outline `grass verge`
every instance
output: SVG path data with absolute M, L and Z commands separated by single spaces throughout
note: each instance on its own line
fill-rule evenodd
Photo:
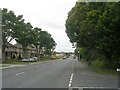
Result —
M 6 64 L 29 64 L 34 62 L 25 62 L 14 60 L 5 60 L 7 61 L 3 63 L 3 65 Z
M 116 70 L 104 68 L 92 66 L 89 66 L 94 72 L 103 74 L 116 75 L 118 74 Z
M 0 64 L 0 67 L 5 67 L 9 66 L 9 64 Z
M 1 64 L 3 65 L 0 65 L 0 67 L 4 67 L 8 64 L 29 64 L 42 62 L 46 61 L 50 61 L 52 60 L 48 58 L 44 58 L 46 59 L 43 59 L 39 61 L 35 62 L 37 61 L 29 62 L 25 62 L 16 60 L 10 59 L 12 60 L 5 60 L 7 61 Z M 56 59 L 51 59 L 54 60 Z
M 98 73 L 104 74 L 108 74 L 111 75 L 109 74 L 113 75 L 117 75 L 117 71 L 111 68 L 109 68 L 108 69 L 107 64 L 104 59 L 100 58 L 97 59 L 91 62 L 90 68 L 94 71 Z

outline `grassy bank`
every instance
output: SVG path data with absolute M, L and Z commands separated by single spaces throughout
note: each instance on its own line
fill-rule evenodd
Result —
M 90 66 L 89 67 L 94 71 L 98 73 L 106 74 L 117 75 L 117 71 L 113 69 L 108 68 L 105 61 L 103 60 L 98 59 L 93 61 L 92 61 Z
M 3 65 L 6 64 L 28 64 L 40 62 L 48 61 L 58 59 L 62 58 L 58 56 L 58 57 L 51 58 L 50 56 L 45 56 L 44 58 L 36 62 L 25 62 L 12 59 L 8 60 L 5 60 L 7 61 L 3 63 Z
M 33 62 L 24 62 L 16 60 L 10 59 L 12 60 L 7 60 L 2 64 L 26 64 L 35 63 Z
M 0 67 L 4 67 L 11 66 L 9 64 L 0 64 Z
M 103 68 L 101 67 L 89 66 L 94 72 L 104 74 L 117 75 L 117 71 L 112 69 Z
M 97 60 L 92 61 L 90 65 L 87 66 L 93 71 L 97 73 L 105 74 L 114 75 L 118 75 L 118 72 L 117 71 L 113 69 L 107 68 L 106 63 L 104 60 L 97 59 Z M 88 64 L 88 62 L 83 59 L 81 61 L 86 64 Z

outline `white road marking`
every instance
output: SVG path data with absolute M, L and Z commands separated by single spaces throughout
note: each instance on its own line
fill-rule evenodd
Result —
M 103 90 L 108 89 L 106 90 L 112 89 L 112 90 L 116 89 L 120 90 L 120 88 L 116 88 L 104 87 L 70 87 L 69 90 L 73 90 L 73 88 L 76 89 L 80 90 L 89 89 L 93 90 L 93 89 L 97 90 L 98 89 Z
M 20 75 L 26 73 L 24 72 L 20 72 L 22 73 L 18 73 L 15 75 Z
M 71 87 L 73 78 L 73 74 L 72 72 L 70 79 L 68 87 Z
M 71 87 L 71 84 L 69 84 L 68 87 Z
M 69 80 L 72 81 L 72 78 Z

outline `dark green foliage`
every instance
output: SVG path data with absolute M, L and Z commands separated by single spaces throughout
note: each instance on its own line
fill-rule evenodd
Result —
M 47 31 L 40 31 L 42 30 L 38 28 L 34 28 L 33 31 L 33 35 L 32 33 L 33 37 L 32 35 L 33 45 L 35 45 L 39 53 L 42 52 L 44 52 L 46 54 L 51 54 L 51 50 L 54 50 L 56 45 L 55 41 L 54 40 L 51 36 Z M 40 52 L 40 50 L 41 50 L 41 51 Z
M 22 18 L 22 15 L 16 16 L 13 11 L 9 11 L 6 9 L 2 9 L 2 39 L 3 43 L 2 47 L 3 61 L 4 63 L 5 59 L 5 49 L 6 47 L 9 43 L 11 41 L 16 38 L 15 37 L 14 35 L 16 34 L 15 31 L 16 33 L 15 28 L 15 27 L 17 24 L 17 23 L 21 22 Z
M 56 44 L 54 40 L 51 36 L 47 31 L 41 31 L 41 29 L 39 28 L 33 28 L 31 24 L 29 23 L 25 23 L 22 15 L 20 15 L 16 16 L 13 11 L 9 11 L 6 9 L 2 9 L 2 30 L 3 46 L 3 54 L 5 54 L 5 49 L 7 45 L 11 40 L 15 39 L 17 42 L 18 43 L 22 45 L 23 49 L 23 58 L 27 58 L 27 46 L 30 45 L 34 45 L 36 47 L 38 55 L 39 56 L 41 51 L 45 51 L 45 53 L 50 54 L 51 52 L 51 50 L 55 49 Z M 9 40 L 7 39 L 12 38 Z
M 98 53 L 105 57 L 104 61 L 105 60 L 110 68 L 117 68 L 118 66 L 118 61 L 120 61 L 120 26 L 119 28 L 120 24 L 120 2 L 116 3 L 104 2 L 96 2 L 80 3 L 80 2 L 75 4 L 77 5 L 69 12 L 67 21 L 66 22 L 66 32 L 72 43 L 76 43 L 76 47 L 79 47 L 84 49 L 85 50 L 83 54 L 83 55 L 86 59 L 90 59 L 88 61 L 94 60 L 96 58 L 94 58 Z

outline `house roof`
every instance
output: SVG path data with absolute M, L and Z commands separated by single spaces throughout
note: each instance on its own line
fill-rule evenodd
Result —
M 22 48 L 22 45 L 17 43 L 18 44 L 13 45 L 18 48 Z M 28 47 L 27 45 L 27 49 L 35 49 L 35 47 L 29 45 Z
M 13 45 L 18 48 L 22 48 L 22 45 L 17 43 L 18 44 Z

